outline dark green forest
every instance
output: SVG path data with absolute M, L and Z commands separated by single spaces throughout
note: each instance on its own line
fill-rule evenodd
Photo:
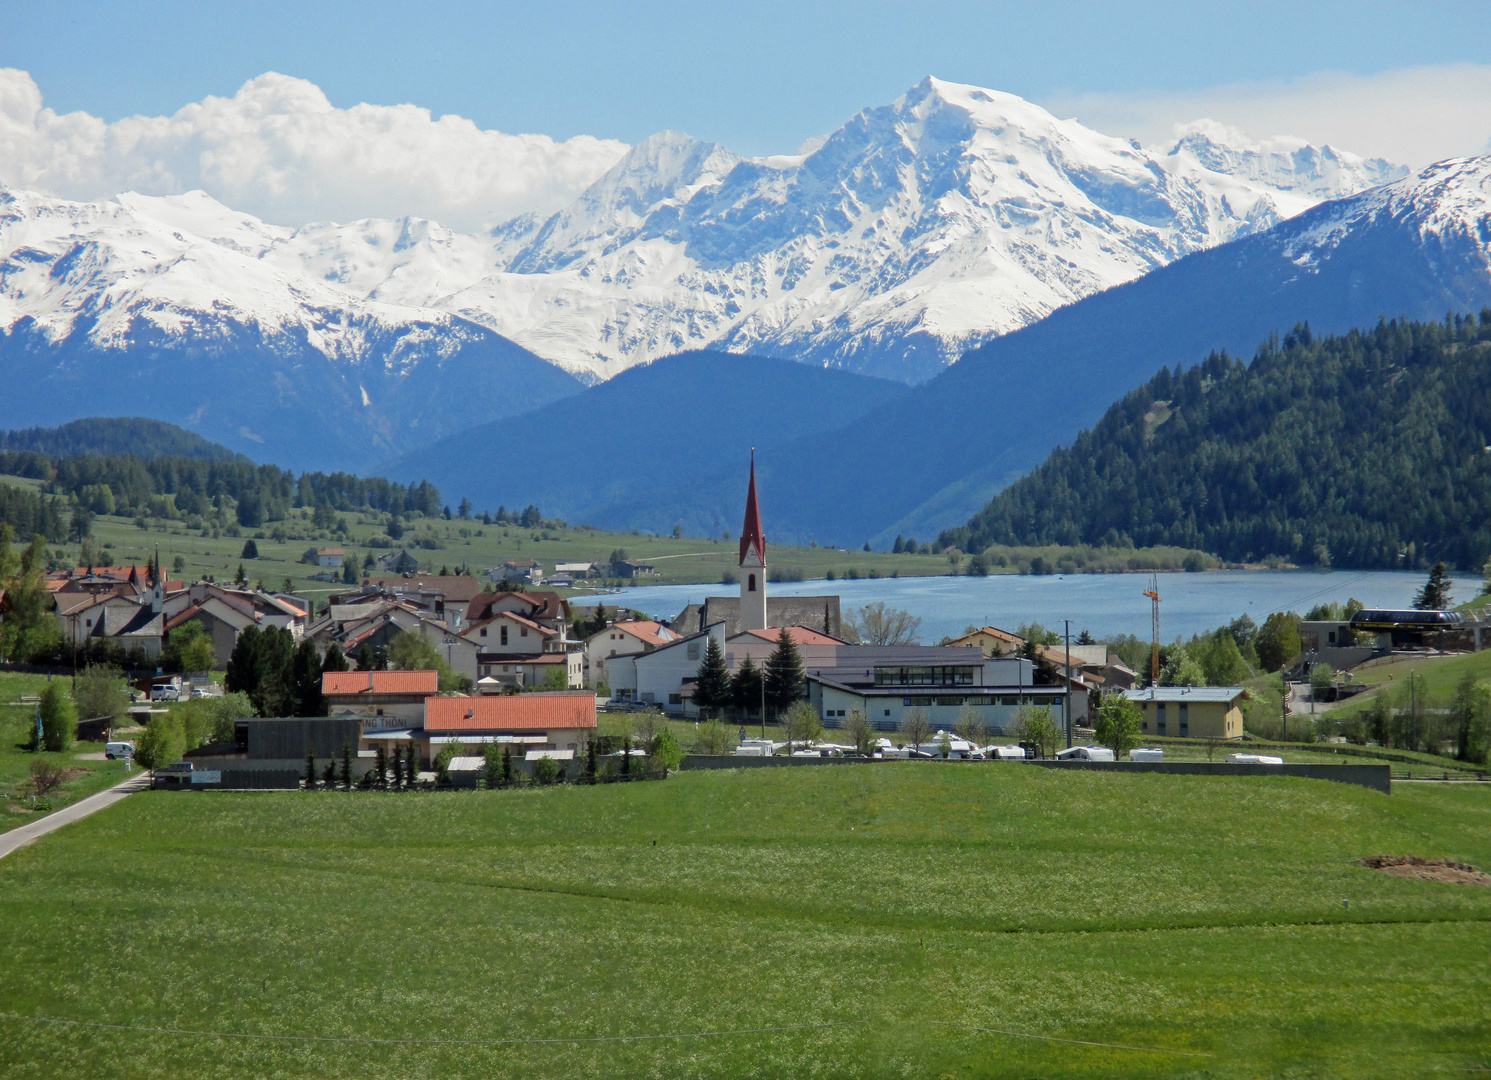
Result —
M 0 450 L 36 452 L 54 458 L 69 458 L 83 455 L 104 456 L 130 455 L 142 458 L 169 456 L 193 458 L 205 460 L 247 462 L 248 458 L 170 423 L 144 418 L 108 418 L 96 417 L 72 421 L 53 428 L 33 428 L 0 432 Z
M 1263 345 L 1249 365 L 1219 352 L 1189 370 L 1165 370 L 1112 406 L 1095 427 L 995 498 L 965 526 L 943 533 L 939 543 L 977 552 L 991 545 L 1077 544 L 1170 545 L 1204 549 L 1230 561 L 1254 561 L 1276 556 L 1299 563 L 1357 568 L 1418 568 L 1438 561 L 1478 570 L 1491 554 L 1491 319 L 1490 308 L 1476 317 L 1449 316 L 1442 322 L 1381 321 L 1374 329 L 1316 338 L 1305 323 Z

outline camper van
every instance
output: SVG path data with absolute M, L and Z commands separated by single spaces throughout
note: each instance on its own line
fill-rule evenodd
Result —
M 135 751 L 134 743 L 118 741 L 107 743 L 105 752 L 107 760 L 115 760 L 128 758 L 132 759 Z
M 1023 747 L 1015 745 L 990 746 L 988 756 L 994 760 L 1025 760 L 1026 753 Z
M 1115 757 L 1111 749 L 1098 746 L 1073 746 L 1060 751 L 1056 755 L 1057 760 L 1111 761 L 1115 761 Z
M 1281 757 L 1257 754 L 1235 753 L 1229 755 L 1227 759 L 1228 763 L 1237 764 L 1280 765 L 1285 763 Z
M 1162 762 L 1164 758 L 1164 749 L 1142 748 L 1137 748 L 1130 751 L 1129 760 L 1137 762 Z

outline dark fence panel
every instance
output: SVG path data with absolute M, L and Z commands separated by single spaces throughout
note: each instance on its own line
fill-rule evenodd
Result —
M 1391 792 L 1390 765 L 1287 764 L 1273 765 L 1190 762 L 1110 762 L 1044 759 L 1025 762 L 1039 767 L 1131 773 L 1157 773 L 1175 775 L 1229 776 L 1282 776 L 1326 780 L 1358 785 L 1387 794 Z

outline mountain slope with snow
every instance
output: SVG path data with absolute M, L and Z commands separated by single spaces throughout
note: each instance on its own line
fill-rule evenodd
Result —
M 0 329 L 36 345 L 117 352 L 145 327 L 168 343 L 208 345 L 232 325 L 318 355 L 378 406 L 368 371 L 404 372 L 487 331 L 590 381 L 658 357 L 702 346 L 783 357 L 917 383 L 935 375 L 967 349 L 1038 320 L 1065 304 L 1135 278 L 1189 253 L 1267 228 L 1322 200 L 1361 191 L 1402 174 L 1395 165 L 1294 142 L 1261 147 L 1200 127 L 1161 154 L 1052 116 L 1018 97 L 928 78 L 890 105 L 861 112 L 806 154 L 746 160 L 719 146 L 668 131 L 639 143 L 567 208 L 546 217 L 526 214 L 484 234 L 463 234 L 419 217 L 279 228 L 225 207 L 201 193 L 73 203 L 15 190 L 0 195 Z

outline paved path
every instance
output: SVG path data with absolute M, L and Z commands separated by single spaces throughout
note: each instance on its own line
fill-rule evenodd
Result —
M 50 832 L 97 812 L 148 786 L 150 781 L 148 772 L 142 770 L 119 784 L 54 812 L 37 821 L 0 834 L 0 859 L 31 843 Z

